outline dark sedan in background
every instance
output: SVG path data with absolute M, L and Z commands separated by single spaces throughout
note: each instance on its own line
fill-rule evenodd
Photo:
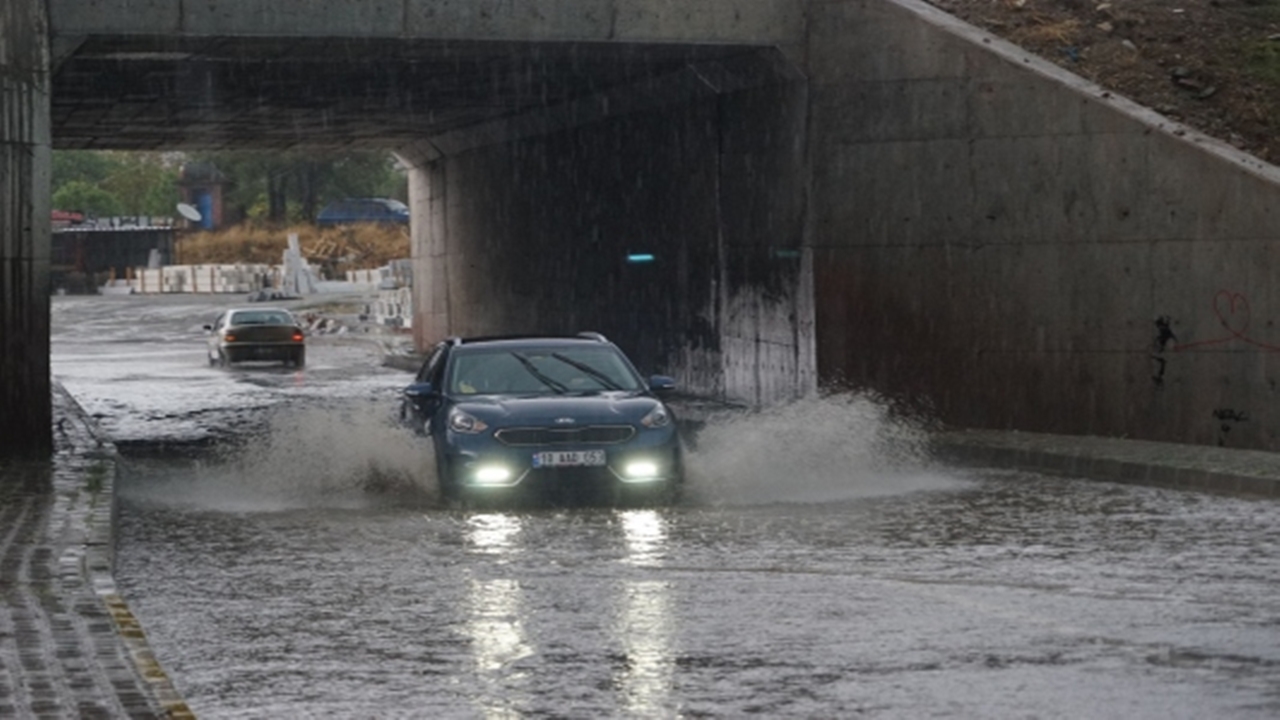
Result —
M 673 414 L 659 395 L 675 388 L 673 379 L 657 375 L 645 380 L 619 348 L 594 332 L 572 337 L 544 337 L 451 339 L 436 345 L 402 397 L 401 419 L 433 440 L 440 491 L 445 500 L 479 501 L 534 496 L 578 499 L 674 501 L 684 479 L 682 449 Z
M 209 333 L 208 358 L 210 365 L 226 366 L 235 363 L 251 361 L 275 361 L 301 368 L 305 363 L 305 332 L 291 312 L 281 308 L 232 308 L 221 313 L 213 323 L 203 327 Z

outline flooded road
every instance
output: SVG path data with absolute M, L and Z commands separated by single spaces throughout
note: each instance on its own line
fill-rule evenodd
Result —
M 814 400 L 752 416 L 713 415 L 690 454 L 691 496 L 675 508 L 524 508 L 485 513 L 437 505 L 425 447 L 390 422 L 405 373 L 379 367 L 380 339 L 355 333 L 310 338 L 307 369 L 208 368 L 199 326 L 213 316 L 216 298 L 55 298 L 53 373 L 122 445 L 118 583 L 175 683 L 200 718 L 335 717 L 704 717 L 1271 718 L 1280 714 L 1280 504 L 1001 471 L 940 468 L 920 453 L 922 434 L 865 397 Z

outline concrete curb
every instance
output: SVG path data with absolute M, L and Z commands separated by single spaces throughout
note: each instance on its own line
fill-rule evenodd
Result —
M 970 466 L 1011 467 L 1055 475 L 1079 477 L 1130 484 L 1258 497 L 1280 497 L 1280 453 L 1111 438 L 971 430 L 940 433 L 932 437 L 932 449 L 939 459 Z
M 90 500 L 83 509 L 86 534 L 80 548 L 72 543 L 63 554 L 80 556 L 79 570 L 87 585 L 102 602 L 111 619 L 114 637 L 106 639 L 100 631 L 93 641 L 98 648 L 112 639 L 130 660 L 143 689 L 149 693 L 149 704 L 160 709 L 160 716 L 178 720 L 195 719 L 194 715 L 154 656 L 140 623 L 116 590 L 114 575 L 115 561 L 115 527 L 118 514 L 114 486 L 119 476 L 119 456 L 114 444 L 107 440 L 98 425 L 60 384 L 54 383 L 54 391 L 56 464 L 61 468 L 83 470 L 90 479 Z M 80 442 L 68 441 L 79 437 Z

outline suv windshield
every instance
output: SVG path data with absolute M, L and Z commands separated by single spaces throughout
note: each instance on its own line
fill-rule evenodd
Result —
M 614 348 L 588 345 L 539 348 L 501 349 L 458 352 L 454 355 L 446 382 L 448 392 L 458 394 L 558 394 L 620 390 L 625 391 L 640 391 L 643 385 L 623 357 Z

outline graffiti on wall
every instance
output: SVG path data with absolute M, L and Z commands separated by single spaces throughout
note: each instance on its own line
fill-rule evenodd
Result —
M 1156 332 L 1152 347 L 1151 357 L 1153 364 L 1152 379 L 1158 389 L 1163 387 L 1169 352 L 1178 353 L 1211 347 L 1238 344 L 1250 346 L 1268 352 L 1280 353 L 1280 346 L 1260 339 L 1251 334 L 1252 312 L 1248 297 L 1244 293 L 1222 290 L 1215 295 L 1213 301 L 1213 312 L 1223 330 L 1219 335 L 1203 340 L 1181 343 L 1172 329 L 1173 319 L 1169 316 L 1160 316 L 1154 321 Z M 1230 408 L 1217 408 L 1212 411 L 1212 416 L 1217 425 L 1217 441 L 1219 446 L 1225 446 L 1228 435 L 1237 424 L 1250 421 L 1247 413 Z
M 1181 352 L 1198 348 L 1225 344 L 1238 341 L 1267 351 L 1280 353 L 1280 346 L 1262 341 L 1250 335 L 1251 309 L 1247 296 L 1242 293 L 1223 290 L 1214 295 L 1213 311 L 1226 333 L 1216 338 L 1184 344 L 1174 343 L 1174 352 Z
M 1248 418 L 1247 414 L 1243 412 L 1239 412 L 1229 408 L 1220 408 L 1213 411 L 1212 416 L 1219 422 L 1218 441 L 1218 446 L 1225 446 L 1227 435 L 1235 424 L 1241 422 L 1247 422 Z
M 1171 328 L 1172 320 L 1169 316 L 1160 316 L 1155 321 L 1157 330 L 1153 345 L 1151 358 L 1153 362 L 1153 380 L 1157 388 L 1162 388 L 1167 364 L 1165 354 L 1169 349 L 1171 341 L 1176 347 L 1177 339 Z

